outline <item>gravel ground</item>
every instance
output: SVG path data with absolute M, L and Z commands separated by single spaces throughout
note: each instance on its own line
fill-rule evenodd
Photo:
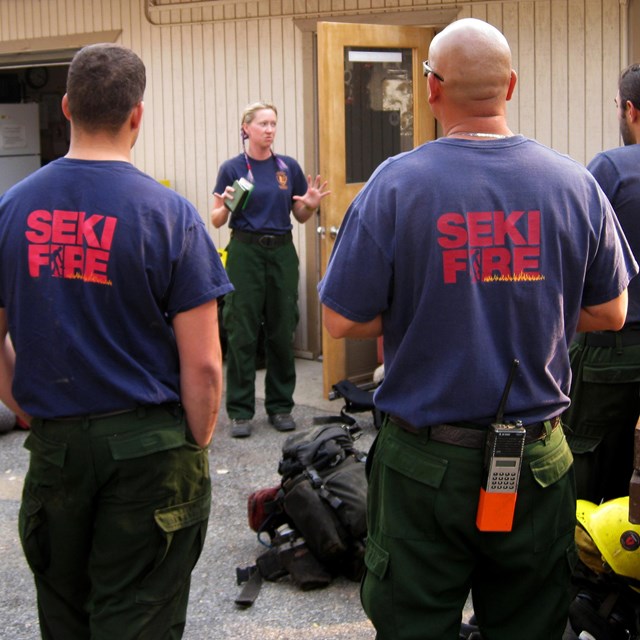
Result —
M 256 387 L 258 397 L 254 433 L 250 438 L 239 440 L 230 437 L 228 420 L 225 413 L 221 415 L 210 451 L 213 497 L 212 510 L 204 550 L 193 574 L 185 640 L 374 640 L 375 632 L 360 606 L 357 583 L 337 578 L 326 589 L 302 592 L 287 580 L 275 583 L 265 581 L 253 607 L 239 609 L 233 602 L 240 590 L 236 583 L 235 567 L 254 564 L 256 556 L 264 550 L 247 523 L 247 497 L 254 490 L 276 485 L 279 481 L 277 467 L 286 434 L 276 432 L 267 422 L 260 393 L 264 373 L 259 371 Z M 39 633 L 32 577 L 23 556 L 17 533 L 17 521 L 21 492 L 28 461 L 27 451 L 22 447 L 26 431 L 14 430 L 0 435 L 0 638 L 4 640 L 37 640 Z M 314 417 L 339 413 L 341 400 L 330 402 L 321 396 L 322 369 L 319 363 L 300 359 L 297 363 L 298 378 L 293 415 L 300 429 L 312 429 Z M 376 434 L 370 413 L 357 415 L 363 431 L 357 447 L 366 452 Z M 471 610 L 469 604 L 465 612 L 466 618 Z
M 192 585 L 185 640 L 329 640 L 341 638 L 348 640 L 373 640 L 375 633 L 360 606 L 357 583 L 337 578 L 326 589 L 303 592 L 286 580 L 277 583 L 265 582 L 254 605 L 250 609 L 241 610 L 233 602 L 239 591 L 235 578 L 235 567 L 253 564 L 257 555 L 264 550 L 248 525 L 246 501 L 250 492 L 278 484 L 277 466 L 286 434 L 276 432 L 267 422 L 262 403 L 258 400 L 254 434 L 248 439 L 239 440 L 229 437 L 229 423 L 225 413 L 221 416 L 210 452 L 213 493 L 213 505 L 204 551 L 192 577 Z M 36 640 L 39 636 L 33 579 L 23 556 L 17 533 L 17 521 L 21 492 L 28 461 L 27 451 L 22 446 L 27 433 L 22 429 L 0 434 L 0 638 L 8 640 Z M 314 416 L 328 415 L 327 407 L 338 413 L 341 404 L 320 400 L 309 406 L 298 404 L 293 411 L 300 430 L 312 428 Z M 360 449 L 367 450 L 376 433 L 368 413 L 362 420 L 364 433 L 359 443 Z

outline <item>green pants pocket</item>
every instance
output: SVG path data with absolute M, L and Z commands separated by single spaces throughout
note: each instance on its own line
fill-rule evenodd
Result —
M 614 384 L 637 383 L 640 379 L 640 372 L 635 361 L 627 367 L 624 362 L 614 363 L 609 366 L 592 366 L 585 364 L 582 373 L 582 379 L 584 382 L 601 384 Z
M 383 547 L 376 543 L 374 539 L 368 538 L 365 555 L 365 567 L 380 580 L 384 579 L 387 572 L 389 561 L 389 554 Z
M 153 568 L 141 582 L 136 597 L 137 602 L 145 604 L 161 604 L 170 600 L 182 589 L 188 589 L 190 575 L 197 562 L 204 544 L 211 503 L 211 494 L 208 492 L 198 498 L 189 502 L 159 509 L 155 513 L 155 521 L 158 528 L 158 550 Z
M 42 502 L 28 491 L 24 491 L 19 513 L 18 530 L 25 557 L 29 566 L 35 574 L 42 574 L 49 566 L 51 554 L 47 538 L 43 534 L 45 520 Z
M 36 457 L 58 468 L 63 468 L 67 453 L 67 446 L 65 443 L 52 441 L 46 439 L 32 430 L 27 437 L 23 446 L 31 453 L 32 457 Z
M 573 462 L 573 456 L 565 438 L 560 432 L 553 437 L 562 437 L 561 443 L 547 454 L 537 458 L 529 463 L 533 475 L 536 481 L 541 487 L 546 488 L 560 480 L 567 473 L 571 467 Z
M 444 479 L 448 466 L 448 461 L 426 451 L 424 446 L 411 435 L 387 430 L 380 438 L 375 457 L 369 485 L 369 532 L 374 538 L 381 534 L 392 538 L 422 540 L 429 539 L 436 535 L 435 514 L 439 491 Z
M 582 434 L 579 435 L 575 434 L 567 434 L 567 440 L 571 450 L 574 454 L 579 455 L 587 453 L 593 453 L 602 441 L 602 436 L 599 437 Z
M 576 518 L 576 504 L 575 481 L 573 470 L 573 455 L 562 432 L 554 432 L 551 441 L 547 446 L 551 449 L 548 453 L 537 456 L 530 463 L 533 480 L 529 494 L 532 504 L 532 524 L 534 535 L 534 552 L 546 552 L 559 544 L 563 537 L 573 540 Z M 554 440 L 557 446 L 553 446 Z M 545 445 L 535 445 L 541 447 Z
M 389 437 L 385 442 L 385 446 L 381 461 L 388 467 L 408 478 L 435 489 L 439 488 L 446 472 L 447 464 L 446 460 L 426 453 L 393 437 Z
M 109 440 L 109 446 L 114 460 L 128 460 L 143 457 L 155 453 L 185 446 L 186 438 L 184 428 L 173 425 L 169 428 L 155 428 L 142 431 L 138 433 L 127 434 L 126 436 L 114 435 Z

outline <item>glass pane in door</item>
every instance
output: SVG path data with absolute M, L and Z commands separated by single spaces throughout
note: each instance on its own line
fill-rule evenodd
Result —
M 413 115 L 414 93 L 412 77 L 412 49 L 345 47 L 344 52 L 346 164 L 346 183 L 364 183 L 380 163 L 388 157 L 413 148 Z

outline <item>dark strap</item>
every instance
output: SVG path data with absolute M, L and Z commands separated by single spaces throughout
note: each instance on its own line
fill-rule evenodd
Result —
M 239 242 L 247 244 L 256 244 L 264 248 L 276 248 L 288 244 L 292 242 L 292 234 L 290 231 L 286 233 L 278 235 L 274 234 L 269 234 L 258 232 L 250 232 L 237 229 L 233 229 L 231 232 L 231 237 Z
M 415 427 L 404 420 L 395 416 L 390 416 L 390 420 L 405 431 L 416 434 L 427 431 L 431 440 L 447 444 L 469 448 L 482 448 L 485 443 L 487 428 L 480 429 L 460 426 L 452 424 L 442 424 L 427 426 L 421 429 Z M 550 433 L 561 425 L 561 421 L 558 416 L 547 421 L 525 425 L 526 432 L 525 444 L 529 444 L 544 438 Z
M 256 565 L 249 568 L 250 575 L 249 579 L 245 582 L 241 591 L 235 600 L 235 604 L 243 608 L 248 608 L 253 604 L 259 593 L 262 585 L 262 577 Z
M 576 341 L 580 344 L 592 347 L 619 348 L 640 345 L 640 330 L 634 328 L 632 329 L 624 329 L 620 331 L 592 332 L 578 334 Z
M 336 395 L 345 399 L 349 411 L 356 412 L 362 412 L 374 409 L 373 393 L 373 389 L 366 389 L 359 387 L 347 379 L 335 383 L 332 387 Z
M 347 415 L 343 410 L 339 416 L 314 416 L 313 420 L 313 424 L 317 426 L 321 425 L 330 424 L 338 424 L 343 425 L 352 426 L 356 424 L 356 420 L 351 416 Z

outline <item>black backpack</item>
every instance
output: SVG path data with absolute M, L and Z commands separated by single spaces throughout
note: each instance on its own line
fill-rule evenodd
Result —
M 237 569 L 238 584 L 247 583 L 235 603 L 250 607 L 258 593 L 261 579 L 276 580 L 287 575 L 303 590 L 325 587 L 337 574 L 358 581 L 363 574 L 366 533 L 366 498 L 367 486 L 365 472 L 366 455 L 354 446 L 360 431 L 359 425 L 325 424 L 287 437 L 278 467 L 281 480 L 280 486 L 255 492 L 249 496 L 248 505 L 250 526 L 257 531 L 259 541 L 269 547 L 257 560 L 256 565 Z

